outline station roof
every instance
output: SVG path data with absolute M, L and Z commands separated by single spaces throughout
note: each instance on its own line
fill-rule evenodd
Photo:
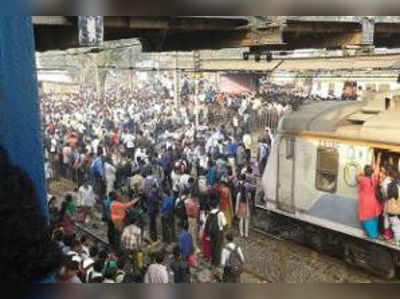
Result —
M 282 120 L 279 130 L 282 132 L 298 134 L 306 132 L 329 133 L 334 133 L 337 129 L 342 119 L 344 119 L 348 116 L 361 110 L 362 104 L 360 103 L 341 103 L 330 101 L 332 102 L 324 102 L 312 104 L 307 104 L 302 106 L 296 111 L 291 113 Z

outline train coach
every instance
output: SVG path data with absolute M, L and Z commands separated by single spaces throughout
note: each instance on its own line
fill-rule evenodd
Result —
M 276 138 L 271 150 L 270 156 L 260 184 L 263 196 L 256 200 L 255 226 L 265 230 L 290 230 L 286 235 L 318 250 L 339 256 L 349 262 L 386 278 L 394 278 L 400 265 L 400 247 L 393 242 L 381 239 L 369 240 L 366 236 L 357 217 L 358 197 L 357 175 L 362 171 L 365 165 L 371 165 L 378 152 L 382 152 L 384 156 L 396 165 L 400 165 L 400 104 L 399 97 L 392 94 L 380 94 L 372 99 L 360 102 L 324 102 L 302 106 L 281 120 Z

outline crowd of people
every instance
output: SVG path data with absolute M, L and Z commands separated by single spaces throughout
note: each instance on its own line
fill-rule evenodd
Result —
M 358 96 L 357 91 L 352 92 L 356 86 L 356 82 L 349 81 L 344 84 L 343 93 L 342 97 L 338 97 L 333 94 L 333 91 L 328 93 L 327 97 L 323 97 L 317 94 L 313 94 L 311 89 L 311 85 L 307 88 L 303 86 L 296 86 L 294 83 L 290 84 L 280 85 L 271 83 L 271 82 L 267 80 L 261 80 L 260 88 L 259 93 L 265 98 L 273 99 L 274 104 L 283 107 L 291 107 L 291 109 L 296 110 L 302 105 L 316 102 L 337 101 L 353 101 L 357 100 Z M 350 91 L 347 89 L 350 88 Z
M 10 261 L 0 272 L 13 280 L 43 282 L 78 283 L 112 283 L 133 282 L 156 283 L 189 283 L 194 281 L 193 273 L 204 263 L 210 267 L 214 281 L 239 283 L 246 259 L 236 238 L 248 239 L 250 220 L 254 207 L 258 178 L 263 174 L 280 119 L 294 108 L 298 95 L 288 100 L 285 92 L 280 93 L 269 89 L 260 94 L 249 92 L 237 95 L 218 93 L 212 85 L 203 82 L 200 87 L 200 103 L 195 105 L 192 85 L 187 79 L 180 93 L 181 101 L 177 104 L 172 97 L 171 84 L 162 84 L 165 80 L 151 80 L 130 88 L 120 87 L 106 91 L 101 99 L 91 89 L 85 89 L 83 94 L 41 94 L 41 104 L 45 157 L 45 173 L 50 193 L 54 191 L 51 187 L 53 183 L 62 180 L 73 182 L 75 188 L 62 195 L 56 193 L 48 199 L 50 227 L 33 198 L 37 196 L 32 183 L 24 172 L 9 164 L 6 153 L 0 150 L 0 194 L 4 193 L 1 211 L 19 216 L 7 219 L 2 231 L 9 242 L 2 248 L 3 260 Z M 80 227 L 96 227 L 106 235 L 107 242 L 99 242 L 81 232 Z M 10 200 L 19 203 L 18 211 L 11 211 L 9 207 L 16 206 Z M 33 248 L 23 252 L 20 248 Z M 18 227 L 18 233 L 12 233 Z
M 131 281 L 151 283 L 188 282 L 201 260 L 209 264 L 216 280 L 226 282 L 239 282 L 245 260 L 241 249 L 235 239 L 235 226 L 241 238 L 249 238 L 249 221 L 255 200 L 257 180 L 265 167 L 273 139 L 273 132 L 280 118 L 289 109 L 250 93 L 238 95 L 218 94 L 206 88 L 199 107 L 194 107 L 194 98 L 186 94 L 188 90 L 182 89 L 182 101 L 178 106 L 169 96 L 174 93 L 156 89 L 150 84 L 131 90 L 122 88 L 116 93 L 106 93 L 103 101 L 71 94 L 44 94 L 41 102 L 45 135 L 46 176 L 49 184 L 62 178 L 73 181 L 76 187 L 64 197 L 60 207 L 58 197 L 50 197 L 49 206 L 53 234 L 65 257 L 56 277 L 59 282 L 124 282 Z M 76 224 L 87 225 L 97 221 L 103 221 L 102 229 L 107 231 L 108 251 L 101 250 L 98 246 L 89 246 L 87 238 L 77 235 Z M 260 107 L 274 107 L 273 111 L 261 116 Z M 253 133 L 256 125 L 260 128 L 256 140 Z M 197 108 L 199 125 L 195 125 Z M 272 129 L 263 125 L 275 123 Z M 102 219 L 95 219 L 100 213 Z

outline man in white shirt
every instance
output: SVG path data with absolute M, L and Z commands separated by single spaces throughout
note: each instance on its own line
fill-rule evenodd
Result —
M 164 253 L 160 251 L 160 252 L 156 253 L 155 255 L 155 259 L 154 263 L 150 265 L 146 273 L 144 278 L 144 282 L 147 284 L 168 284 L 169 280 L 169 278 L 168 271 L 166 266 L 162 265 L 163 262 L 165 257 Z
M 112 164 L 110 159 L 108 159 L 105 164 L 104 166 L 106 183 L 106 194 L 108 194 L 113 191 L 114 191 L 114 186 L 116 179 L 116 169 Z
M 100 142 L 100 140 L 96 137 L 91 143 L 91 148 L 93 153 L 97 153 Z
M 256 98 L 253 102 L 252 110 L 253 109 L 255 111 L 256 111 L 261 108 L 262 103 L 260 98 Z
M 247 156 L 247 160 L 250 161 L 251 155 L 252 139 L 250 134 L 248 133 L 246 133 L 243 137 L 243 139 L 242 140 L 246 150 Z
M 243 265 L 245 261 L 243 253 L 239 245 L 235 244 L 233 235 L 230 231 L 226 236 L 227 243 L 222 251 L 221 258 L 221 267 L 223 270 L 223 283 L 240 283 L 240 277 L 243 270 Z
M 72 148 L 67 144 L 66 144 L 63 149 L 63 176 L 67 178 L 71 178 L 71 174 L 70 165 L 71 160 Z
M 209 158 L 205 151 L 203 150 L 202 150 L 198 153 L 199 163 L 200 167 L 206 170 L 208 169 L 208 164 Z
M 135 138 L 131 133 L 127 133 L 129 134 L 126 134 L 124 139 L 127 151 L 128 156 L 132 159 L 134 157 L 135 151 L 134 152 L 135 143 L 134 145 Z
M 96 196 L 94 192 L 93 187 L 87 182 L 86 182 L 81 186 L 78 191 L 78 203 L 77 201 L 78 207 L 79 207 L 83 210 L 84 214 L 84 222 L 88 222 L 92 210 L 96 202 Z
M 50 153 L 53 155 L 55 155 L 57 150 L 57 140 L 55 134 L 51 139 L 50 144 L 51 142 L 50 149 Z
M 53 169 L 51 167 L 50 163 L 46 158 L 45 161 L 45 176 L 47 184 L 48 187 L 50 183 L 50 181 L 53 177 L 54 173 L 53 175 Z
M 237 116 L 234 116 L 232 120 L 233 127 L 236 129 L 239 125 L 239 121 Z
M 175 165 L 175 166 L 172 172 L 171 171 L 172 189 L 174 193 L 175 197 L 178 197 L 179 191 L 181 190 L 179 190 L 181 175 L 179 168 L 179 165 Z

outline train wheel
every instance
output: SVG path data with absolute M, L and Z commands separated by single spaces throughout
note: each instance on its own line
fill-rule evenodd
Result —
M 378 246 L 371 245 L 370 254 L 370 262 L 369 264 L 379 276 L 381 276 L 389 280 L 396 278 L 396 268 L 394 256 L 392 251 L 386 248 Z
M 396 269 L 393 265 L 393 269 L 392 267 L 386 274 L 385 272 L 385 278 L 389 280 L 394 280 L 392 279 L 396 278 Z
M 347 243 L 344 247 L 344 259 L 346 263 L 350 265 L 354 265 L 355 264 L 354 259 L 354 257 L 351 250 L 349 245 Z
M 271 212 L 266 211 L 259 208 L 256 208 L 254 212 L 253 217 L 251 217 L 252 221 L 253 227 L 260 229 L 267 232 L 271 230 L 273 226 L 273 222 L 274 216 Z
M 367 243 L 361 243 L 357 241 L 350 241 L 345 244 L 344 251 L 344 259 L 348 264 L 353 265 L 366 270 L 378 276 L 388 280 L 394 279 L 396 276 L 396 268 L 392 252 L 386 248 L 379 246 Z

